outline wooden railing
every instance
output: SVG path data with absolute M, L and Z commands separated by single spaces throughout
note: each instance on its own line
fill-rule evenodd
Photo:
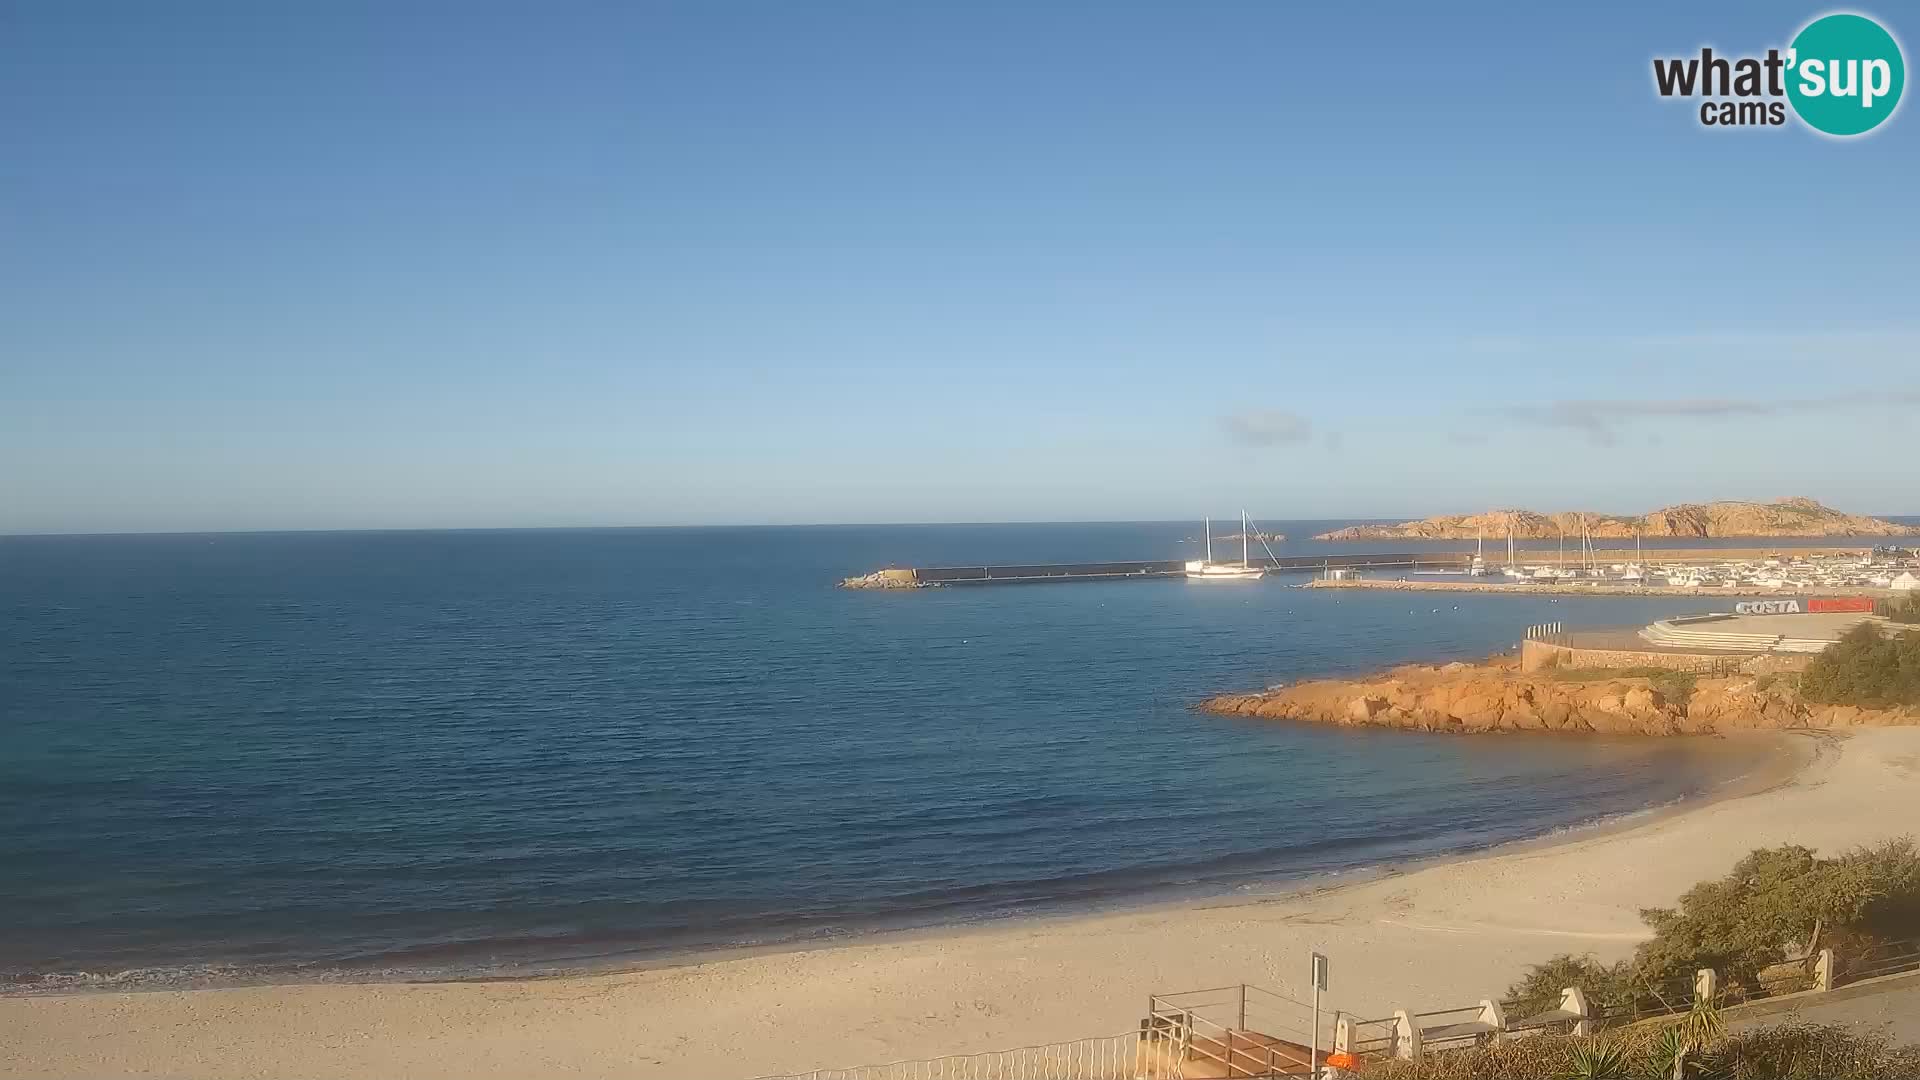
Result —
M 1316 1054 L 1312 1006 L 1257 986 L 1238 984 L 1231 986 L 1149 997 L 1149 1018 L 1143 1023 L 1166 1033 L 1178 1043 L 1185 1063 L 1207 1063 L 1203 1074 L 1239 1078 L 1259 1078 L 1309 1075 Z
M 1153 997 L 1137 1032 L 997 1051 L 760 1077 L 756 1080 L 1183 1080 L 1210 1076 L 1249 1080 L 1308 1076 L 1321 1047 L 1346 1053 L 1361 1061 L 1413 1057 L 1491 1041 L 1548 1033 L 1591 1034 L 1596 1030 L 1682 1014 L 1702 1000 L 1734 1006 L 1800 993 L 1810 982 L 1813 994 L 1875 978 L 1920 970 L 1920 939 L 1888 943 L 1841 958 L 1832 949 L 1781 961 L 1758 987 L 1722 990 L 1716 973 L 1703 969 L 1691 979 L 1641 989 L 1632 1005 L 1594 1007 L 1579 986 L 1564 988 L 1558 1008 L 1509 1020 L 1519 1003 L 1483 1001 L 1476 1005 L 1366 1019 L 1333 1012 L 1333 1038 L 1321 1040 L 1312 1006 L 1248 983 Z

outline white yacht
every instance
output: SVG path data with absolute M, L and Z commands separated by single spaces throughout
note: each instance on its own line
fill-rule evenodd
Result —
M 1204 525 L 1206 532 L 1206 557 L 1202 560 L 1190 560 L 1185 563 L 1185 576 L 1191 580 L 1248 580 L 1262 578 L 1266 572 L 1264 568 L 1251 566 L 1249 556 L 1248 541 L 1252 528 L 1244 509 L 1241 516 L 1242 561 L 1238 564 L 1214 562 L 1211 538 L 1210 519 L 1205 519 Z

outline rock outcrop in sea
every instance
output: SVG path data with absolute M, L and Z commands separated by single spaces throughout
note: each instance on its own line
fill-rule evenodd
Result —
M 1319 534 L 1317 540 L 1424 539 L 1504 539 L 1509 533 L 1517 539 L 1548 539 L 1586 535 L 1601 539 L 1648 537 L 1712 538 L 1727 537 L 1883 537 L 1920 536 L 1920 528 L 1835 510 L 1808 498 L 1795 497 L 1767 503 L 1727 501 L 1704 504 L 1677 504 L 1640 516 L 1619 516 L 1585 512 L 1566 512 L 1550 515 L 1524 510 L 1495 510 L 1479 514 L 1439 516 L 1392 525 L 1359 525 Z
M 1200 709 L 1221 714 L 1362 727 L 1381 727 L 1441 733 L 1547 732 L 1662 736 L 1715 734 L 1738 730 L 1840 729 L 1867 726 L 1920 725 L 1920 708 L 1872 709 L 1811 703 L 1800 697 L 1793 677 L 1764 674 L 1691 678 L 1607 677 L 1568 679 L 1554 672 L 1521 673 L 1513 660 L 1500 658 L 1485 664 L 1408 665 L 1369 678 L 1310 680 L 1257 693 L 1217 695 L 1200 703 Z
M 853 589 L 908 589 L 917 588 L 920 584 L 914 570 L 907 568 L 887 568 L 867 574 L 849 577 L 842 580 L 839 587 Z

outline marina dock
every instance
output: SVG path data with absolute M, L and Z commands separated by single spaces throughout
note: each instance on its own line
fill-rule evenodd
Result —
M 843 580 L 843 588 L 911 588 L 963 585 L 1181 578 L 1186 574 L 1186 560 L 1143 560 L 1139 561 L 958 566 L 919 568 L 892 568 Z M 1279 573 L 1315 574 L 1337 569 L 1463 570 L 1471 561 L 1471 554 L 1427 552 L 1413 553 L 1355 554 L 1249 558 L 1250 565 Z

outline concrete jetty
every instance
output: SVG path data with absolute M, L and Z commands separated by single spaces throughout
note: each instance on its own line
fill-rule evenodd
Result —
M 920 568 L 890 568 L 844 579 L 840 587 L 860 589 L 894 589 L 975 584 L 994 584 L 1178 578 L 1185 576 L 1186 560 L 1141 560 L 1137 561 L 955 566 Z M 1251 558 L 1249 564 L 1278 573 L 1319 574 L 1332 569 L 1378 568 L 1460 570 L 1470 562 L 1472 556 L 1458 553 L 1426 552 L 1324 555 Z

